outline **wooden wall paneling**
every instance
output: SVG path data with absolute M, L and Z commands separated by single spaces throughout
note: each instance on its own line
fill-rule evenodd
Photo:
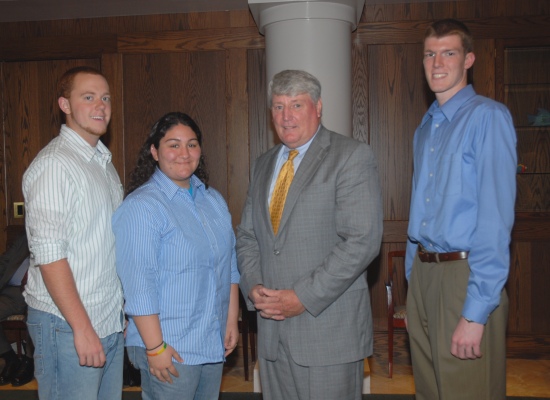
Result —
M 504 80 L 506 84 L 544 84 L 550 82 L 550 39 L 546 39 L 546 43 L 542 43 L 538 46 L 531 41 L 527 47 L 525 43 L 518 43 L 514 46 L 511 42 L 507 43 L 507 47 L 504 51 L 505 57 L 505 64 L 513 67 L 513 69 L 506 69 L 504 72 Z
M 528 241 L 535 242 L 539 241 L 550 242 L 550 213 L 516 213 L 515 221 L 512 233 L 512 240 L 515 242 L 524 242 Z
M 550 5 L 547 1 L 533 0 L 486 0 L 482 1 L 474 0 L 463 0 L 454 2 L 427 2 L 411 3 L 401 2 L 398 4 L 367 4 L 364 9 L 361 22 L 371 22 L 417 20 L 429 18 L 433 20 L 447 18 L 467 19 L 474 18 L 482 18 L 502 16 L 519 16 L 548 15 L 550 12 Z
M 532 323 L 529 332 L 538 333 L 550 334 L 550 316 L 548 310 L 548 304 L 550 304 L 550 291 L 548 287 L 550 280 L 550 246 L 550 240 L 545 241 L 539 241 L 533 242 L 531 246 L 532 252 L 532 260 L 536 260 L 533 269 L 537 272 L 531 275 L 532 280 L 531 287 L 531 305 Z
M 496 99 L 495 86 L 496 88 L 495 79 L 496 74 L 495 67 L 495 62 L 496 52 L 495 41 L 491 39 L 475 39 L 474 46 L 475 61 L 472 70 L 472 83 L 477 94 Z
M 122 184 L 124 185 L 125 170 L 124 159 L 124 112 L 123 89 L 123 70 L 122 63 L 123 59 L 122 55 L 108 53 L 101 56 L 101 69 L 108 81 L 111 95 L 111 108 L 112 106 L 111 118 L 107 134 L 103 136 L 101 140 L 108 147 L 112 154 L 112 161 L 121 179 Z
M 533 174 L 523 173 L 517 175 L 516 212 L 550 212 L 550 175 L 546 174 Z
M 249 180 L 249 137 L 248 126 L 249 122 L 247 85 L 248 71 L 246 49 L 227 50 L 226 78 L 227 118 L 227 137 L 226 141 L 228 164 L 228 173 L 227 177 L 228 187 L 228 194 L 226 198 L 232 217 L 233 226 L 236 227 L 239 223 L 247 192 Z
M 384 220 L 384 226 L 383 237 L 382 242 L 391 243 L 403 243 L 407 241 L 408 220 Z
M 412 173 L 412 141 L 415 130 L 428 106 L 428 101 L 422 63 L 422 46 L 418 44 L 389 44 L 387 45 L 370 45 L 363 50 L 366 55 L 368 67 L 368 84 L 369 134 L 371 146 L 377 157 L 383 198 L 384 222 L 385 231 L 392 221 L 404 221 L 395 229 L 405 231 L 409 213 Z M 391 246 L 384 241 L 390 236 L 385 232 L 382 247 L 380 267 L 378 271 L 369 266 L 369 282 L 371 289 L 373 316 L 377 318 L 385 316 L 387 311 L 385 282 L 386 266 L 385 254 Z M 395 232 L 398 237 L 404 237 L 399 232 Z
M 36 61 L 13 63 L 4 63 L 4 98 L 6 114 L 4 131 L 6 147 L 6 153 L 5 164 L 7 176 L 6 188 L 7 196 L 8 224 L 16 224 L 23 223 L 23 219 L 13 219 L 13 210 L 12 205 L 14 201 L 23 201 L 21 185 L 23 173 L 38 153 L 53 137 L 57 136 L 62 121 L 61 112 L 57 106 L 56 87 L 57 81 L 67 69 L 80 65 L 88 65 L 99 69 L 99 60 L 90 59 L 86 60 L 70 60 Z
M 28 21 L 0 23 L 0 37 L 5 39 L 36 37 L 74 35 L 90 35 L 113 34 L 128 32 L 149 32 L 202 29 L 210 29 L 251 26 L 255 25 L 249 9 L 240 10 L 200 13 L 206 15 L 202 16 L 181 13 L 171 14 L 126 16 L 98 18 L 83 18 L 71 20 L 37 21 Z M 213 14 L 210 18 L 207 14 Z
M 115 53 L 117 49 L 116 35 L 102 34 L 94 36 L 77 36 L 67 35 L 55 37 L 45 37 L 23 38 L 19 37 L 13 38 L 2 37 L 0 40 L 0 59 L 6 61 L 50 60 L 58 59 L 98 58 L 105 53 Z
M 512 333 L 508 332 L 506 338 L 507 358 L 532 359 L 535 360 L 550 360 L 550 335 L 546 334 L 538 334 L 534 335 L 529 333 L 523 334 Z
M 550 36 L 550 15 L 543 14 L 531 16 L 510 18 L 506 17 L 476 18 L 461 20 L 468 26 L 476 40 L 485 39 L 500 39 L 517 38 L 524 43 L 532 38 L 538 38 Z M 360 23 L 356 32 L 357 40 L 364 44 L 375 44 L 422 43 L 425 30 L 433 20 L 423 16 L 422 19 L 410 21 L 368 22 Z
M 249 101 L 248 105 L 249 123 L 249 160 L 251 165 L 262 154 L 274 145 L 276 135 L 271 122 L 271 116 L 267 104 L 267 88 L 266 75 L 265 52 L 263 49 L 248 50 L 248 93 Z
M 122 114 L 124 119 L 124 168 L 118 172 L 124 171 L 125 188 L 128 184 L 130 173 L 135 167 L 139 152 L 147 137 L 153 124 L 163 115 L 173 109 L 170 97 L 170 92 L 173 88 L 174 78 L 170 76 L 170 55 L 166 54 L 161 57 L 154 54 L 138 55 L 123 55 L 123 97 L 124 101 Z
M 126 179 L 135 165 L 138 153 L 153 123 L 168 112 L 179 111 L 189 114 L 198 124 L 203 134 L 203 154 L 205 154 L 212 186 L 227 197 L 226 106 L 226 81 L 225 52 L 193 52 L 129 55 L 124 55 L 124 118 L 125 140 L 125 161 Z
M 252 15 L 249 10 L 233 10 L 229 12 L 229 25 L 231 28 L 242 27 L 247 26 L 256 27 L 256 25 Z
M 367 53 L 370 74 L 368 84 L 370 117 L 369 121 L 370 141 L 378 160 L 383 197 L 384 220 L 408 220 L 412 173 L 412 143 L 415 130 L 428 106 L 428 100 L 422 64 L 422 46 L 416 45 L 400 45 L 368 46 Z
M 531 255 L 531 242 L 513 242 L 511 248 L 511 263 L 509 276 L 506 285 L 510 306 L 508 320 L 508 331 L 514 333 L 529 332 L 532 324 L 532 316 L 531 312 L 532 306 L 531 302 L 532 278 L 533 273 Z
M 5 78 L 4 63 L 0 61 L 0 121 L 2 128 L 2 142 L 0 148 L 0 159 L 2 164 L 0 166 L 0 243 L 6 243 L 7 232 L 6 231 L 8 216 L 6 200 L 7 196 L 7 190 L 5 178 L 6 176 L 6 154 L 5 150 L 6 144 L 6 140 L 4 131 L 5 121 L 7 113 L 6 106 L 4 99 L 4 94 L 6 90 L 5 83 Z M 2 248 L 2 253 L 6 248 Z
M 368 70 L 368 53 L 360 42 L 352 38 L 352 115 L 353 137 L 358 140 L 365 143 L 370 143 L 369 120 L 368 81 L 369 77 Z
M 151 53 L 170 52 L 193 51 L 208 51 L 225 50 L 235 48 L 259 49 L 265 47 L 265 41 L 254 26 L 249 28 L 217 29 L 161 32 L 139 33 L 132 33 L 120 34 L 118 37 L 118 46 L 119 52 L 126 53 Z
M 508 85 L 505 89 L 505 102 L 508 106 L 513 117 L 515 125 L 519 127 L 528 126 L 528 115 L 536 115 L 539 108 L 544 108 L 548 110 L 550 102 L 550 84 L 543 85 L 541 84 L 526 84 L 522 85 Z
M 525 165 L 527 169 L 526 173 L 543 173 L 550 174 L 550 127 L 543 128 L 520 128 L 516 129 L 517 133 L 517 141 L 518 163 Z
M 517 214 L 512 236 L 511 253 L 511 263 L 510 274 L 506 286 L 510 301 L 510 310 L 508 324 L 508 332 L 515 335 L 527 335 L 532 334 L 547 335 L 550 340 L 550 317 L 547 311 L 547 305 L 550 301 L 550 292 L 547 285 L 550 280 L 550 270 L 544 266 L 550 265 L 550 216 L 546 214 L 528 213 L 530 214 Z M 521 348 L 520 341 L 517 337 L 513 344 L 517 348 Z M 527 351 L 530 345 L 528 340 L 524 338 L 526 341 Z

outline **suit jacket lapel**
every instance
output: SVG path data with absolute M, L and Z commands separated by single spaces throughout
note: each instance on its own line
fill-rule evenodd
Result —
M 279 228 L 279 234 L 284 228 L 286 223 L 290 216 L 300 194 L 312 177 L 317 171 L 325 156 L 328 151 L 330 144 L 330 136 L 323 126 L 322 126 L 312 142 L 300 164 L 298 171 L 296 171 L 294 178 L 288 192 Z

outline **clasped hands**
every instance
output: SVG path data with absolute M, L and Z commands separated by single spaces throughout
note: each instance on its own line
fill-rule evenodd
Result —
M 252 289 L 249 294 L 250 299 L 263 318 L 281 321 L 285 319 L 297 316 L 304 312 L 305 308 L 299 299 L 294 290 L 283 290 L 269 289 L 261 285 L 255 285 Z

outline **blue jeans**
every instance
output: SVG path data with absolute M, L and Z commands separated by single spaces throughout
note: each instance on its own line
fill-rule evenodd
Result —
M 106 364 L 101 368 L 80 366 L 78 355 L 75 348 L 73 332 L 68 323 L 64 320 L 49 313 L 44 312 L 28 307 L 27 325 L 35 348 L 34 354 L 35 376 L 38 382 L 38 392 L 40 400 L 65 400 L 69 399 L 88 400 L 111 400 L 122 399 L 122 383 L 124 352 L 124 340 L 122 332 L 112 334 L 101 339 L 106 358 Z
M 172 376 L 173 383 L 162 382 L 149 372 L 149 367 L 145 350 L 144 348 L 130 345 L 127 349 L 129 358 L 134 367 L 139 368 L 141 375 L 142 400 L 170 400 L 174 399 L 183 400 L 218 400 L 223 368 L 223 363 L 206 364 L 198 365 L 187 365 L 174 362 L 174 365 L 179 374 L 179 377 Z

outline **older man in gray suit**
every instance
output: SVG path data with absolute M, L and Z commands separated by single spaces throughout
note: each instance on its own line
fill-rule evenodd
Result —
M 265 400 L 340 400 L 361 399 L 364 358 L 372 354 L 372 320 L 366 269 L 379 252 L 382 232 L 382 210 L 377 164 L 368 145 L 327 130 L 321 125 L 322 104 L 320 83 L 315 77 L 304 71 L 286 70 L 275 75 L 270 85 L 268 94 L 274 126 L 282 143 L 269 150 L 255 162 L 243 215 L 237 233 L 237 248 L 242 290 L 248 301 L 249 309 L 257 309 L 261 317 L 258 321 L 258 350 L 262 388 Z M 274 217 L 279 189 L 279 175 L 284 175 L 289 162 L 293 178 L 284 201 L 280 218 Z

